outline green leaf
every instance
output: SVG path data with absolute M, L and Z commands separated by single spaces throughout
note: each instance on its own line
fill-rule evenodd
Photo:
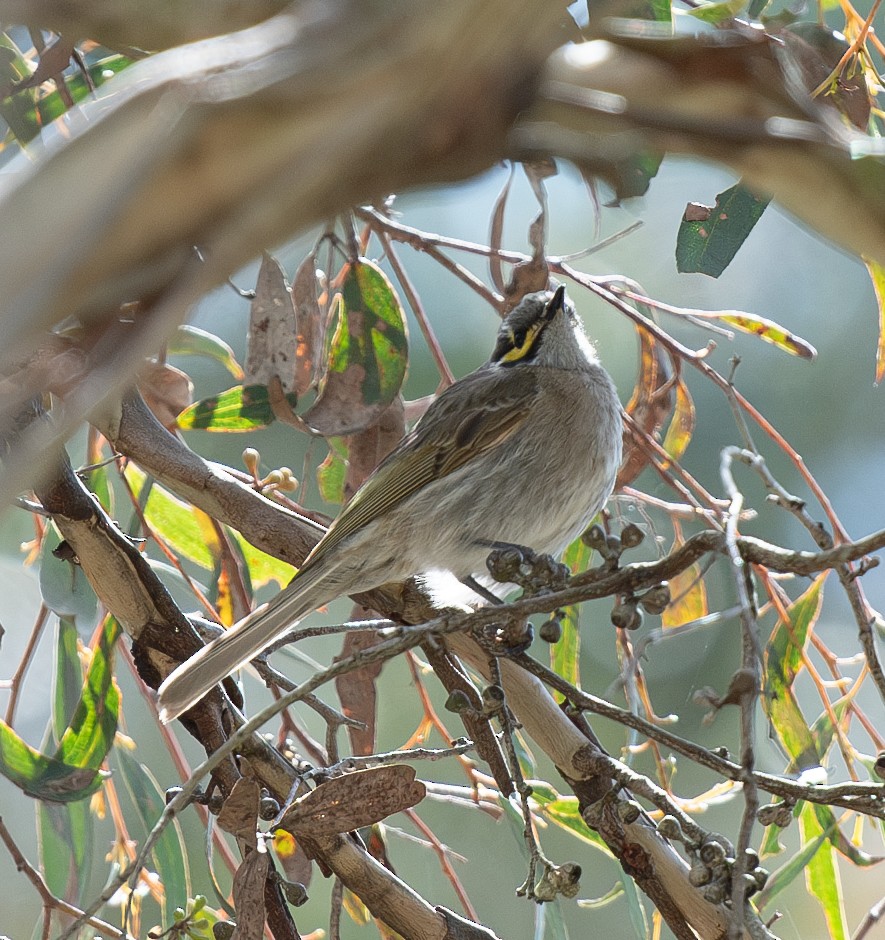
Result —
M 151 854 L 154 866 L 164 886 L 163 926 L 168 927 L 172 922 L 176 907 L 184 907 L 192 891 L 186 845 L 179 821 L 175 819 L 165 829 L 155 844 Z M 135 758 L 127 746 L 121 746 L 115 749 L 115 759 L 119 772 L 131 799 L 134 815 L 127 818 L 132 836 L 143 842 L 156 823 L 165 808 L 165 796 L 149 769 Z M 132 831 L 133 823 L 137 831 Z
M 78 652 L 78 633 L 72 620 L 62 617 L 57 626 L 56 665 L 52 714 L 53 732 L 53 740 L 57 744 L 71 721 L 79 703 L 83 682 L 83 672 Z
M 705 3 L 686 12 L 702 21 L 713 24 L 718 24 L 734 18 L 744 10 L 747 0 L 721 0 L 721 2 Z
M 709 213 L 703 212 L 693 204 L 696 214 L 706 215 L 703 219 L 682 219 L 678 233 L 676 249 L 677 269 L 682 273 L 703 273 L 717 278 L 729 264 L 761 216 L 770 200 L 758 197 L 743 185 L 739 183 L 716 196 L 715 206 L 709 208 Z M 691 11 L 694 15 L 721 4 L 711 4 Z
M 68 765 L 39 752 L 21 739 L 4 721 L 0 720 L 0 773 L 28 795 L 40 800 L 52 802 L 65 802 L 83 799 L 91 795 L 101 786 L 103 778 L 101 774 L 89 769 Z
M 826 834 L 834 849 L 858 867 L 870 867 L 879 863 L 884 859 L 880 856 L 874 856 L 864 851 L 847 838 L 840 828 L 836 817 L 830 807 L 822 804 L 812 804 L 819 824 Z
M 181 413 L 176 420 L 179 428 L 187 430 L 194 429 L 224 432 L 245 432 L 269 426 L 276 419 L 266 386 L 256 385 L 244 386 L 240 385 L 231 388 L 217 395 L 196 402 Z M 297 404 L 297 396 L 290 392 L 284 398 L 293 410 Z
M 767 716 L 791 759 L 791 766 L 803 771 L 820 763 L 820 755 L 810 729 L 802 713 L 792 687 L 795 679 L 802 667 L 802 652 L 810 629 L 819 617 L 825 573 L 816 578 L 808 590 L 788 609 L 789 623 L 779 622 L 773 631 L 766 648 L 764 659 L 762 704 Z
M 232 349 L 224 340 L 212 333 L 191 325 L 183 324 L 178 327 L 176 333 L 169 342 L 167 346 L 167 353 L 174 355 L 191 355 L 211 358 L 223 365 L 234 378 L 240 381 L 244 378 L 244 371 L 238 362 Z
M 39 115 L 39 125 L 45 126 L 69 110 L 68 103 L 56 89 L 42 97 L 36 102 L 36 110 Z M 121 71 L 134 61 L 123 55 L 114 55 L 106 58 L 88 68 L 94 86 L 99 87 L 115 74 Z M 71 98 L 77 103 L 89 97 L 92 93 L 79 69 L 75 72 L 65 76 L 65 87 Z
M 37 833 L 40 869 L 53 895 L 81 904 L 87 899 L 94 856 L 94 817 L 88 801 L 84 800 L 62 804 L 42 801 L 37 802 Z
M 294 575 L 297 569 L 293 566 L 260 550 L 247 541 L 237 530 L 229 530 L 240 549 L 248 569 L 253 588 L 261 587 L 275 580 L 281 588 L 286 586 Z
M 85 679 L 79 704 L 69 725 L 62 737 L 55 756 L 57 760 L 76 767 L 98 770 L 112 746 L 118 724 L 120 697 L 113 673 L 116 643 L 123 630 L 115 618 L 108 616 L 98 638 Z
M 754 899 L 760 909 L 768 905 L 777 895 L 791 884 L 799 874 L 804 871 L 813 857 L 827 840 L 827 834 L 820 834 L 807 840 L 803 839 L 803 843 L 799 851 L 795 854 L 782 866 L 773 873 L 767 881 L 763 890 Z M 802 803 L 795 814 L 798 815 L 806 809 L 808 804 Z
M 589 828 L 580 813 L 577 797 L 562 796 L 557 799 L 546 803 L 541 808 L 542 814 L 552 822 L 588 844 L 599 850 L 608 857 L 613 857 L 611 851 L 602 838 L 595 830 Z
M 631 154 L 628 158 L 614 162 L 611 166 L 613 177 L 610 181 L 619 199 L 633 198 L 645 195 L 649 188 L 651 180 L 656 176 L 663 159 L 663 154 L 648 150 L 641 150 Z M 651 0 L 650 6 L 657 6 L 656 0 Z M 669 2 L 666 9 L 669 15 Z
M 36 137 L 40 130 L 35 109 L 37 91 L 33 88 L 27 88 L 1 99 L 0 100 L 0 115 L 6 122 L 14 136 L 23 145 Z M 17 83 L 30 76 L 31 70 L 17 45 L 7 33 L 3 32 L 0 36 L 0 86 Z
M 645 907 L 633 879 L 621 870 L 620 877 L 628 907 L 628 912 L 633 929 L 638 940 L 647 940 L 650 936 L 650 927 Z
M 872 259 L 864 257 L 864 261 L 872 282 L 877 302 L 878 314 L 878 338 L 876 359 L 875 382 L 879 385 L 885 375 L 885 267 Z
M 576 604 L 561 609 L 564 616 L 560 619 L 562 634 L 558 642 L 550 645 L 550 659 L 551 669 L 571 684 L 580 688 L 580 606 Z M 573 574 L 586 570 L 589 566 L 593 551 L 579 538 L 570 544 L 563 557 L 563 561 Z
M 600 909 L 607 906 L 613 901 L 624 894 L 624 888 L 623 883 L 619 881 L 613 885 L 611 889 L 603 895 L 596 898 L 580 899 L 576 902 L 578 907 L 594 910 Z
M 215 550 L 218 544 L 217 536 L 207 515 L 202 511 L 181 500 L 155 481 L 151 481 L 148 497 L 143 506 L 144 518 L 156 532 L 175 552 L 207 570 L 213 570 L 215 563 Z M 130 462 L 125 471 L 125 477 L 139 498 L 148 479 L 146 474 Z
M 719 312 L 715 317 L 719 321 L 756 336 L 769 343 L 793 355 L 810 360 L 815 358 L 817 354 L 816 348 L 802 338 L 794 334 L 776 322 L 763 317 L 751 314 L 734 312 Z
M 317 399 L 304 415 L 305 423 L 325 436 L 340 436 L 359 432 L 371 426 L 399 393 L 406 372 L 408 349 L 405 315 L 401 303 L 388 279 L 374 263 L 361 259 L 346 265 L 343 270 L 340 297 L 335 307 L 334 326 L 326 351 L 325 373 L 320 383 Z
M 43 600 L 47 607 L 59 616 L 73 619 L 85 631 L 93 628 L 97 622 L 98 598 L 78 564 L 52 554 L 61 544 L 63 539 L 53 524 L 46 531 L 41 548 L 39 581 Z
M 832 940 L 847 940 L 849 935 L 843 901 L 841 882 L 834 849 L 828 840 L 833 829 L 825 830 L 820 824 L 813 804 L 805 804 L 799 815 L 800 831 L 804 842 L 815 841 L 823 836 L 818 849 L 811 858 L 806 869 L 806 882 L 809 892 L 821 905 L 828 925 L 828 937 Z
M 346 463 L 347 449 L 341 440 L 329 439 L 329 453 L 317 469 L 316 478 L 321 497 L 328 503 L 340 505 L 344 500 L 344 489 L 347 467 Z

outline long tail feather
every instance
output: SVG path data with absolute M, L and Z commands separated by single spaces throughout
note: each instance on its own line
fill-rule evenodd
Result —
M 304 575 L 297 577 L 294 583 L 269 602 L 256 609 L 175 669 L 160 686 L 158 704 L 161 722 L 168 723 L 192 707 L 218 683 L 257 655 L 277 638 L 282 635 L 306 614 L 329 600 L 323 587 L 324 575 L 315 575 L 313 570 L 304 570 Z

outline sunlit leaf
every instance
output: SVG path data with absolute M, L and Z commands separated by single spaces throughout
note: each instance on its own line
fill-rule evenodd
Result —
M 118 770 L 131 799 L 133 813 L 126 817 L 131 837 L 143 842 L 162 814 L 165 807 L 164 794 L 148 767 L 138 761 L 126 746 L 120 746 L 115 749 L 114 755 Z M 179 821 L 175 819 L 165 828 L 151 851 L 152 863 L 164 886 L 163 925 L 168 926 L 172 921 L 176 907 L 184 907 L 191 894 L 190 876 L 186 845 Z
M 675 406 L 673 416 L 662 444 L 663 448 L 674 461 L 680 460 L 684 454 L 690 442 L 695 426 L 695 406 L 687 386 L 681 374 L 676 381 L 675 394 Z
M 541 811 L 543 816 L 589 845 L 600 850 L 604 854 L 612 858 L 611 852 L 603 839 L 596 831 L 589 828 L 580 813 L 577 797 L 562 796 L 555 800 L 543 804 Z
M 0 773 L 28 795 L 40 800 L 52 802 L 65 802 L 83 799 L 96 791 L 101 785 L 103 776 L 92 769 L 69 765 L 41 753 L 22 740 L 4 721 L 0 720 Z
M 878 307 L 879 327 L 876 360 L 875 380 L 877 384 L 881 382 L 885 373 L 885 266 L 869 258 L 863 258 L 873 285 Z
M 747 4 L 747 0 L 720 0 L 720 2 L 704 3 L 687 11 L 691 15 L 707 23 L 717 24 L 733 18 L 742 12 Z
M 261 587 L 274 580 L 281 587 L 285 587 L 295 574 L 295 567 L 262 551 L 249 543 L 242 535 L 234 530 L 230 531 L 241 550 L 247 565 L 253 588 Z
M 131 64 L 134 60 L 122 55 L 115 54 L 89 66 L 88 70 L 93 86 L 98 87 Z M 69 110 L 69 105 L 57 89 L 37 99 L 36 110 L 39 115 L 39 122 L 43 127 Z M 79 103 L 93 94 L 79 68 L 75 73 L 65 75 L 65 89 L 75 103 Z
M 628 907 L 628 912 L 634 933 L 638 940 L 647 940 L 651 936 L 647 913 L 634 879 L 621 870 L 620 877 Z
M 268 389 L 262 385 L 234 386 L 219 394 L 196 402 L 179 415 L 177 421 L 179 428 L 187 430 L 198 429 L 223 432 L 244 432 L 266 427 L 276 420 Z M 293 410 L 297 404 L 297 396 L 289 392 L 284 399 Z
M 677 574 L 670 580 L 669 585 L 672 600 L 660 616 L 663 628 L 671 628 L 695 621 L 709 614 L 709 609 L 705 584 L 699 564 L 695 563 Z
M 39 133 L 40 127 L 35 109 L 36 103 L 35 89 L 27 88 L 0 100 L 0 115 L 20 143 L 27 143 Z M 31 71 L 20 50 L 9 34 L 2 32 L 0 36 L 0 86 L 15 84 L 30 76 Z
M 203 511 L 181 500 L 153 480 L 143 511 L 147 522 L 173 551 L 207 570 L 212 570 L 215 565 L 215 555 L 218 550 L 218 539 L 210 520 Z M 147 479 L 146 475 L 130 462 L 125 471 L 125 475 L 136 495 L 140 495 Z
M 828 937 L 834 940 L 847 940 L 849 935 L 843 900 L 841 881 L 835 851 L 826 837 L 828 832 L 820 824 L 813 804 L 805 803 L 799 815 L 799 822 L 801 835 L 804 842 L 816 841 L 821 835 L 825 837 L 808 863 L 806 870 L 806 883 L 809 893 L 821 904 L 828 926 Z
M 600 897 L 587 899 L 583 898 L 576 902 L 577 906 L 581 908 L 594 910 L 606 907 L 624 893 L 623 883 L 619 882 L 612 886 L 610 890 Z
M 120 696 L 114 677 L 113 670 L 116 642 L 123 630 L 114 618 L 108 616 L 100 632 L 85 679 L 79 704 L 69 725 L 61 739 L 55 756 L 57 760 L 78 767 L 98 770 L 112 746 L 119 715 Z
M 562 631 L 560 639 L 556 643 L 550 644 L 550 665 L 555 672 L 572 685 L 580 688 L 580 605 L 571 605 L 562 609 L 563 615 L 560 620 Z M 590 563 L 592 551 L 579 536 L 567 549 L 563 557 L 563 561 L 573 574 L 586 570 Z
M 703 273 L 717 278 L 729 264 L 761 216 L 770 200 L 759 197 L 739 183 L 716 196 L 715 206 L 707 207 L 691 204 L 681 222 L 677 238 L 676 254 L 677 268 L 681 273 Z M 688 12 L 703 18 L 702 11 L 723 11 L 734 3 L 709 4 Z M 743 0 L 739 0 L 739 7 L 743 6 Z
M 346 460 L 346 449 L 341 441 L 329 441 L 330 447 L 329 453 L 317 469 L 316 478 L 321 497 L 328 503 L 340 505 L 344 500 L 344 489 L 347 469 Z
M 277 380 L 285 392 L 295 393 L 295 368 L 297 349 L 295 306 L 285 275 L 278 261 L 264 252 L 257 278 L 254 296 L 251 302 L 248 333 L 248 351 L 245 364 L 245 384 L 270 386 Z
M 636 328 L 640 346 L 640 361 L 638 378 L 626 410 L 638 427 L 652 437 L 662 425 L 673 406 L 670 362 L 661 346 L 646 331 Z M 625 453 L 615 486 L 619 489 L 633 482 L 647 465 L 649 459 L 644 449 L 634 443 L 629 435 L 625 439 Z
M 226 342 L 219 337 L 207 331 L 188 324 L 181 324 L 167 345 L 167 353 L 175 355 L 192 355 L 210 358 L 223 365 L 235 379 L 242 380 L 244 376 L 244 371 L 238 362 L 232 349 Z
M 760 316 L 739 312 L 721 312 L 715 316 L 719 321 L 756 336 L 773 345 L 793 355 L 810 360 L 816 358 L 817 350 L 812 345 L 800 337 L 792 333 L 778 323 Z
M 405 316 L 401 303 L 387 277 L 374 263 L 361 259 L 346 265 L 343 274 L 339 301 L 334 309 L 334 327 L 326 354 L 325 370 L 316 400 L 303 416 L 308 425 L 326 437 L 357 433 L 372 425 L 399 393 L 407 366 L 407 334 Z
M 774 730 L 791 759 L 791 765 L 800 771 L 819 764 L 820 758 L 816 744 L 796 698 L 793 688 L 794 681 L 802 667 L 802 652 L 810 630 L 816 622 L 820 612 L 823 584 L 826 573 L 817 578 L 801 597 L 789 607 L 789 623 L 779 622 L 773 631 L 766 648 L 764 658 L 762 704 Z

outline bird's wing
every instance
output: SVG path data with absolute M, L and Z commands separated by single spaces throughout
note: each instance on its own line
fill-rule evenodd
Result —
M 383 461 L 344 509 L 306 561 L 304 567 L 317 563 L 334 546 L 429 483 L 452 473 L 470 460 L 500 445 L 519 429 L 530 413 L 538 394 L 537 377 L 530 371 L 496 370 L 485 367 L 467 376 L 443 392 L 432 404 L 416 427 Z

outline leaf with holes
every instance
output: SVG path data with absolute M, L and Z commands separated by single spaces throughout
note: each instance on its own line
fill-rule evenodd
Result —
M 327 437 L 357 433 L 372 425 L 391 403 L 399 392 L 405 375 L 408 353 L 406 323 L 403 308 L 389 280 L 374 263 L 361 259 L 346 265 L 342 273 L 340 294 L 333 315 L 334 328 L 326 350 L 325 371 L 316 400 L 303 417 L 310 427 Z
M 677 238 L 676 253 L 677 268 L 680 273 L 702 273 L 716 278 L 725 270 L 761 216 L 770 200 L 758 196 L 739 183 L 729 189 L 717 195 L 714 206 L 708 207 L 690 204 L 681 222 Z
M 189 430 L 197 429 L 220 432 L 240 432 L 251 431 L 269 426 L 276 417 L 271 401 L 269 390 L 263 385 L 239 385 L 231 388 L 217 395 L 196 402 L 178 416 L 177 424 L 180 429 Z M 293 410 L 297 404 L 297 397 L 293 392 L 285 395 L 286 401 Z

